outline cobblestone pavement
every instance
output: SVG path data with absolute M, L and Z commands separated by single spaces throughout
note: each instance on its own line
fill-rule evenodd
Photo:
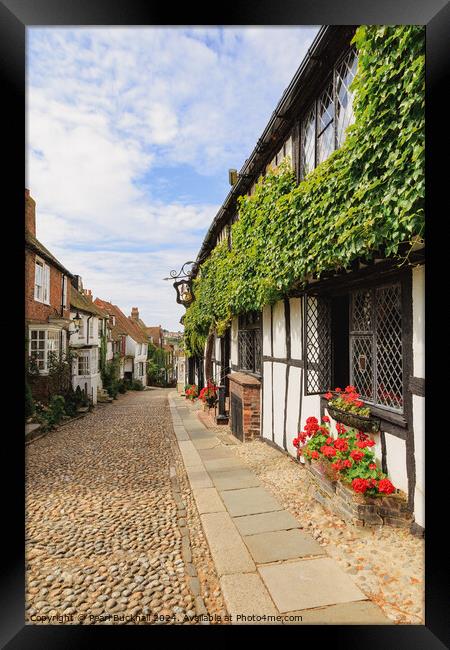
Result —
M 208 427 L 225 442 L 232 442 L 234 453 L 253 470 L 261 482 L 298 520 L 326 550 L 331 557 L 335 558 L 340 567 L 350 574 L 358 586 L 367 596 L 381 607 L 388 618 L 399 624 L 424 624 L 424 540 L 414 536 L 407 530 L 391 527 L 377 527 L 359 528 L 345 522 L 336 515 L 329 512 L 311 496 L 309 473 L 290 456 L 260 440 L 242 443 L 231 435 L 229 427 L 213 426 L 209 422 Z M 189 405 L 194 409 L 200 409 L 199 402 Z M 199 413 L 202 420 L 206 423 L 205 413 Z
M 188 484 L 173 430 L 167 402 L 167 390 L 153 389 L 122 395 L 111 404 L 101 405 L 82 419 L 69 423 L 26 447 L 26 623 L 103 624 L 198 624 L 198 614 L 226 614 L 215 570 Z

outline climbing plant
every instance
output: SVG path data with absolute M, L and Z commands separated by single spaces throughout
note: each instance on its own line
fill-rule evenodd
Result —
M 358 51 L 358 68 L 353 83 L 355 122 L 349 127 L 344 144 L 297 185 L 291 167 L 287 163 L 259 178 L 253 195 L 238 197 L 239 219 L 232 227 L 232 250 L 222 241 L 202 265 L 193 285 L 195 299 L 184 316 L 186 351 L 190 354 L 203 350 L 208 332 L 215 327 L 219 334 L 228 326 L 233 315 L 261 309 L 263 305 L 273 303 L 294 288 L 301 288 L 311 276 L 319 278 L 324 271 L 347 268 L 354 259 L 370 260 L 376 253 L 400 259 L 405 247 L 411 247 L 424 235 L 424 27 L 415 25 L 397 26 L 360 26 L 352 40 Z

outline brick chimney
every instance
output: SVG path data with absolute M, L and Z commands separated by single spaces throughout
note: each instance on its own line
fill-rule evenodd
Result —
M 35 206 L 36 205 L 34 199 L 30 195 L 29 189 L 25 189 L 25 230 L 34 236 L 36 236 Z
M 131 317 L 132 319 L 137 321 L 139 318 L 139 311 L 137 307 L 132 307 L 131 313 Z
M 93 292 L 89 289 L 85 289 L 84 291 L 84 295 L 91 301 L 93 300 L 92 293 Z

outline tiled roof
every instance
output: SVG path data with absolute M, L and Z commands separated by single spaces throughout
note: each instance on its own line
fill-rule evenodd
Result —
M 110 315 L 114 315 L 117 323 L 112 328 L 114 334 L 127 334 L 137 342 L 142 343 L 147 343 L 148 339 L 138 327 L 133 325 L 128 317 L 122 312 L 118 306 L 95 297 L 94 303 Z
M 73 287 L 70 287 L 70 303 L 72 308 L 79 310 L 99 316 L 101 318 L 108 318 L 108 313 L 97 305 L 88 297 L 77 290 Z
M 28 231 L 25 231 L 25 245 L 47 261 L 51 264 L 56 267 L 66 275 L 72 278 L 73 276 L 53 255 L 51 252 Z
M 152 337 L 153 339 L 154 344 L 159 345 L 159 339 L 163 340 L 163 335 L 162 328 L 158 326 L 154 327 L 146 327 L 146 331 L 148 336 Z

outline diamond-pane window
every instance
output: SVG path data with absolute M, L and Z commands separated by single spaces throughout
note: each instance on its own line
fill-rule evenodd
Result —
M 336 123 L 337 145 L 339 147 L 343 144 L 348 126 L 353 123 L 354 119 L 353 104 L 353 95 L 350 90 L 350 86 L 356 73 L 357 65 L 357 57 L 355 52 L 351 51 L 342 62 L 336 71 Z
M 325 392 L 330 388 L 332 381 L 332 351 L 331 328 L 331 312 L 330 303 L 327 298 L 318 296 L 305 296 L 304 301 L 305 345 L 305 393 L 309 395 Z
M 245 371 L 260 374 L 261 370 L 262 347 L 261 344 L 261 314 L 258 312 L 251 312 L 241 316 L 239 320 L 238 343 L 238 361 L 239 369 Z
M 302 124 L 301 135 L 301 177 L 305 178 L 307 174 L 313 170 L 315 166 L 315 109 L 314 106 L 306 117 Z
M 333 86 L 330 84 L 319 99 L 318 106 L 317 142 L 317 160 L 318 164 L 322 162 L 334 151 L 335 147 L 334 122 L 334 109 Z
M 403 410 L 403 380 L 401 284 L 392 285 L 353 293 L 351 299 L 350 364 L 350 380 L 365 401 L 400 412 Z

